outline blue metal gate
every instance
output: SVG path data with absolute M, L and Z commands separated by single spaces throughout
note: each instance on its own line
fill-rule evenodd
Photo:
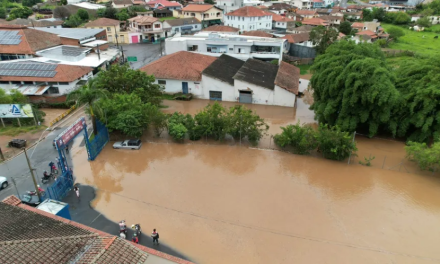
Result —
M 53 184 L 46 189 L 46 193 L 45 194 L 42 198 L 44 200 L 48 198 L 61 201 L 68 193 L 73 187 L 73 179 L 72 175 L 70 171 L 65 171 L 61 176 L 57 177 L 57 178 Z
M 97 128 L 97 135 L 90 142 L 89 140 L 86 131 L 86 146 L 88 154 L 89 160 L 93 161 L 98 155 L 102 150 L 109 140 L 109 136 L 108 129 L 101 122 L 97 120 L 96 122 Z

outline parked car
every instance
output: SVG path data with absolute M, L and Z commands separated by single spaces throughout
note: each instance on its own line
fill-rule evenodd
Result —
M 0 189 L 4 189 L 8 187 L 8 182 L 6 177 L 0 176 Z
M 132 140 L 128 140 L 117 142 L 114 143 L 113 146 L 114 149 L 140 149 L 142 144 L 142 143 L 140 139 L 130 139 Z
M 38 196 L 36 196 L 25 194 L 26 195 L 22 195 L 20 198 L 22 202 L 23 203 L 27 205 L 35 207 L 39 205 L 40 204 L 40 200 L 39 200 Z

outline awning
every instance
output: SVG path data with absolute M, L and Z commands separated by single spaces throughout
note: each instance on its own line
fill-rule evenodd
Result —
M 34 85 L 24 85 L 17 88 L 16 89 L 24 95 L 41 95 L 45 92 L 51 87 L 46 85 L 42 86 Z
M 181 29 L 184 30 L 188 30 L 193 29 L 193 26 L 182 26 Z

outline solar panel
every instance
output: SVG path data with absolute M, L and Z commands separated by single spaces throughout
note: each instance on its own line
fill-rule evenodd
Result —
M 55 71 L 42 71 L 22 70 L 8 70 L 0 69 L 0 76 L 11 76 L 30 77 L 50 77 L 50 78 L 55 76 L 57 72 Z
M 19 31 L 12 31 L 0 30 L 0 45 L 17 45 L 21 43 L 21 35 L 19 35 Z
M 7 63 L 3 64 L 0 64 L 0 69 L 4 69 L 23 70 L 37 70 L 48 71 L 52 71 L 56 69 L 57 65 L 52 64 L 36 63 Z

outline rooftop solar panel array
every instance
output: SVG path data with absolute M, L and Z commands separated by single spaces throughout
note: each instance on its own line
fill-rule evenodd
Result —
M 32 63 L 6 63 L 4 64 L 0 64 L 0 76 L 9 76 L 32 77 L 47 77 L 51 78 L 55 76 L 57 72 L 53 70 L 55 70 L 57 66 L 52 64 Z
M 0 30 L 0 45 L 17 45 L 21 43 L 21 35 L 19 35 L 19 31 L 12 31 Z

